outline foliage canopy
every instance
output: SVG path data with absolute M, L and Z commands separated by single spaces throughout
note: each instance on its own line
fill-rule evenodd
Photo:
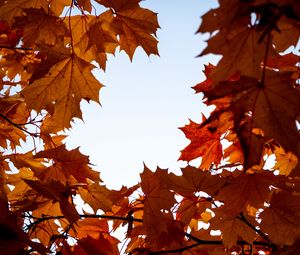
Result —
M 141 176 L 141 182 L 132 187 L 123 187 L 119 190 L 108 189 L 101 180 L 98 172 L 92 169 L 88 157 L 80 153 L 79 149 L 67 150 L 63 142 L 63 131 L 71 126 L 73 119 L 82 117 L 80 106 L 82 100 L 99 102 L 99 91 L 103 86 L 90 72 L 97 66 L 105 70 L 107 54 L 113 54 L 117 49 L 124 50 L 131 60 L 137 47 L 142 47 L 146 54 L 158 54 L 156 34 L 158 27 L 157 14 L 140 6 L 140 0 L 0 0 L 0 74 L 1 78 L 0 117 L 0 144 L 1 148 L 0 179 L 0 254 L 11 255 L 27 254 L 110 255 L 119 254 L 119 241 L 112 233 L 120 227 L 126 225 L 126 253 L 134 255 L 167 254 L 260 254 L 286 255 L 300 253 L 300 204 L 299 123 L 300 119 L 299 56 L 290 49 L 297 46 L 300 33 L 300 4 L 298 0 L 219 0 L 220 6 L 204 14 L 198 33 L 210 33 L 207 48 L 199 55 L 218 54 L 223 56 L 216 66 L 209 64 L 205 67 L 206 80 L 193 87 L 197 93 L 203 93 L 206 104 L 215 106 L 213 112 L 199 124 L 192 121 L 181 129 L 191 142 L 182 152 L 180 160 L 188 161 L 201 157 L 199 168 L 189 166 L 183 169 L 180 177 L 161 168 L 152 173 L 146 166 Z M 76 196 L 80 198 L 93 209 L 94 213 L 80 212 L 76 205 Z M 32 139 L 34 147 L 17 154 L 15 148 Z M 211 230 L 219 230 L 219 234 L 213 235 Z M 268 163 L 273 156 L 276 164 Z M 203 228 L 201 223 L 207 223 L 207 228 Z M 97 14 L 100 5 L 103 12 Z

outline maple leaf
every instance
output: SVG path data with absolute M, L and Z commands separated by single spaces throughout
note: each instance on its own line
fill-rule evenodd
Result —
M 75 236 L 80 239 L 84 238 L 91 237 L 94 239 L 98 239 L 101 235 L 106 233 L 107 235 L 109 232 L 109 228 L 108 223 L 107 221 L 95 218 L 86 218 L 82 220 L 79 220 L 76 224 L 73 229 L 71 229 L 69 233 Z
M 22 16 L 23 12 L 23 9 L 28 8 L 34 7 L 37 8 L 43 8 L 47 13 L 49 4 L 47 0 L 11 0 L 9 1 L 3 1 L 3 3 L 0 2 L 1 11 L 0 12 L 0 19 L 10 22 L 12 22 L 13 21 L 15 17 Z
M 272 68 L 276 70 L 277 69 L 281 71 L 297 71 L 298 68 L 297 68 L 296 64 L 300 61 L 299 56 L 296 55 L 292 53 L 288 53 L 290 54 L 281 55 L 274 57 L 270 57 L 268 58 L 266 63 L 265 63 L 267 67 Z
M 282 52 L 292 45 L 296 46 L 299 40 L 300 34 L 300 24 L 298 19 L 298 21 L 292 20 L 286 17 L 282 17 L 277 23 L 277 31 L 273 31 L 273 41 L 275 45 L 275 47 L 278 52 Z
M 293 245 L 289 247 L 285 247 L 281 248 L 274 252 L 272 252 L 272 255 L 289 255 L 298 254 L 300 249 L 300 240 L 298 239 Z
M 105 255 L 118 255 L 119 253 L 118 248 L 117 246 L 120 241 L 112 236 L 108 236 L 106 237 L 102 234 L 100 234 L 100 238 L 94 239 L 88 236 L 88 237 L 78 240 L 78 244 L 74 247 L 74 251 L 70 254 L 95 255 L 93 254 Z
M 88 11 L 89 12 L 93 11 L 92 10 L 92 5 L 90 0 L 77 0 L 77 2 L 78 6 L 84 10 Z
M 230 27 L 241 20 L 246 23 L 250 22 L 249 15 L 248 2 L 235 1 L 229 0 L 219 0 L 220 4 L 219 8 L 209 10 L 208 12 L 202 15 L 202 21 L 197 31 L 199 33 L 203 33 L 208 32 L 212 33 L 218 29 L 222 32 L 233 28 Z M 246 18 L 248 22 L 245 21 Z
M 50 6 L 51 10 L 55 15 L 59 17 L 62 13 L 65 7 L 71 6 L 72 4 L 72 0 L 58 0 L 60 1 L 54 0 L 56 1 L 50 1 Z M 78 0 L 77 1 L 78 3 Z
M 183 199 L 180 204 L 177 211 L 176 212 L 176 218 L 186 224 L 189 224 L 193 218 L 196 219 L 202 219 L 202 216 L 206 209 L 210 207 L 211 203 L 206 199 L 199 199 L 196 197 L 189 197 Z
M 39 223 L 41 224 L 37 224 L 31 229 L 30 233 L 30 237 L 32 238 L 36 238 L 42 243 L 48 245 L 53 241 L 53 236 L 58 236 L 61 234 L 58 230 L 58 222 L 54 219 L 49 219 L 49 220 Z M 36 209 L 32 211 L 32 216 L 35 217 L 42 218 L 46 216 L 44 215 L 61 215 L 61 211 L 60 208 L 59 203 L 53 203 L 49 201 L 41 204 Z M 60 225 L 62 221 L 59 221 Z
M 54 122 L 56 126 L 62 129 L 70 127 L 70 122 L 73 117 L 81 118 L 80 103 L 82 99 L 88 100 L 99 101 L 99 90 L 103 85 L 97 81 L 91 73 L 93 66 L 89 63 L 81 59 L 75 55 L 69 55 L 64 59 L 53 65 L 47 74 L 43 78 L 36 80 L 22 91 L 22 94 L 25 98 L 28 107 L 39 112 L 43 109 L 46 109 L 51 106 L 55 108 L 50 122 Z
M 82 16 L 77 15 L 69 18 L 66 22 L 66 24 L 70 24 L 73 42 L 75 47 L 79 49 L 77 53 L 79 57 L 80 57 L 88 61 L 96 60 L 99 64 L 101 68 L 105 69 L 106 63 L 106 53 L 114 53 L 116 48 L 119 44 L 117 37 L 117 32 L 112 24 L 114 19 L 113 13 L 111 11 L 107 11 L 96 17 L 90 15 Z
M 230 248 L 236 245 L 237 241 L 240 237 L 244 240 L 250 244 L 253 243 L 254 240 L 256 236 L 256 232 L 252 229 L 247 226 L 244 222 L 235 217 L 229 217 L 226 215 L 222 215 L 220 212 L 219 214 L 216 210 L 216 215 L 211 221 L 210 219 L 211 229 L 220 230 L 221 230 L 222 234 L 222 237 L 225 247 Z
M 116 0 L 111 1 L 103 0 L 96 0 L 105 6 L 113 9 L 116 16 L 114 23 L 119 34 L 120 38 L 120 50 L 124 50 L 132 60 L 134 52 L 138 46 L 141 46 L 148 55 L 153 54 L 158 55 L 157 42 L 155 37 L 156 31 L 159 27 L 157 19 L 157 14 L 147 9 L 141 8 L 139 5 L 140 0 L 120 0 L 122 1 Z
M 114 9 L 117 12 L 121 10 L 123 10 L 137 8 L 139 7 L 139 2 L 140 4 L 141 0 L 96 0 L 97 2 L 106 7 Z
M 63 37 L 67 33 L 67 29 L 65 25 L 60 21 L 58 17 L 47 14 L 44 9 L 38 9 L 30 8 L 24 10 L 26 16 L 17 17 L 15 20 L 14 26 L 23 29 L 23 34 L 22 41 L 26 47 L 36 44 L 44 43 L 50 45 L 54 45 L 57 41 L 59 37 Z M 43 29 L 39 28 L 43 27 Z
M 204 123 L 200 125 L 193 122 L 192 121 L 189 125 L 182 128 L 181 129 L 185 134 L 187 138 L 191 140 L 191 142 L 181 153 L 179 160 L 183 160 L 190 161 L 198 157 L 202 157 L 202 161 L 199 168 L 205 169 L 209 169 L 213 163 L 218 166 L 222 158 L 223 154 L 222 152 L 221 137 L 233 124 L 233 121 L 227 121 L 231 119 L 231 113 L 223 113 L 219 118 L 215 120 L 208 123 L 204 122 Z
M 245 78 L 235 82 L 227 82 L 205 93 L 210 101 L 221 97 L 228 96 L 232 96 L 230 108 L 234 114 L 235 129 L 242 143 L 246 144 L 243 148 L 246 156 L 250 153 L 244 148 L 248 147 L 257 151 L 257 155 L 261 155 L 262 147 L 266 139 L 274 139 L 280 143 L 286 151 L 290 151 L 297 155 L 298 151 L 297 147 L 299 142 L 299 133 L 296 127 L 295 121 L 300 114 L 298 103 L 300 99 L 300 91 L 293 86 L 293 82 L 290 77 L 290 73 L 279 73 L 272 71 L 267 71 L 264 85 L 255 79 Z M 253 133 L 253 128 L 260 128 L 263 132 L 261 138 Z M 240 127 L 243 123 L 245 116 L 247 120 L 249 127 L 241 130 Z M 263 142 L 249 141 L 243 142 L 250 137 L 254 140 L 263 139 Z M 251 160 L 252 164 L 258 162 L 255 160 Z M 251 166 L 250 162 L 247 166 Z
M 168 190 L 165 184 L 163 183 L 161 179 L 167 172 L 161 169 L 157 169 L 154 173 L 145 167 L 143 173 L 140 174 L 141 178 L 141 186 L 142 190 L 145 195 L 144 205 L 146 213 L 153 214 L 159 212 L 163 209 L 169 211 L 175 202 L 174 193 Z
M 271 197 L 270 185 L 276 186 L 278 184 L 284 183 L 288 180 L 283 177 L 281 178 L 276 176 L 271 172 L 260 171 L 262 172 L 246 173 L 247 174 L 242 173 L 228 181 L 228 182 L 218 193 L 215 197 L 215 199 L 223 202 L 224 206 L 220 207 L 226 211 L 226 214 L 234 216 L 239 214 L 241 211 L 245 211 L 249 205 L 256 208 L 264 208 L 264 202 L 269 201 Z
M 230 31 L 226 31 L 220 32 L 210 39 L 209 39 L 207 48 L 201 53 L 201 56 L 211 53 L 224 55 L 219 63 L 209 76 L 215 81 L 226 80 L 237 73 L 241 75 L 258 78 L 260 77 L 261 65 L 265 55 L 266 48 L 269 48 L 269 55 L 277 55 L 270 45 L 270 47 L 268 46 L 269 42 L 265 39 L 260 44 L 259 41 L 261 34 L 256 31 L 255 28 L 245 26 L 245 24 L 237 24 L 232 26 Z
M 109 212 L 112 210 L 112 206 L 125 197 L 127 197 L 133 193 L 137 188 L 137 186 L 132 186 L 134 187 L 128 188 L 124 187 L 118 191 L 114 190 L 111 190 L 104 186 L 97 183 L 93 183 L 87 186 L 80 187 L 78 192 L 81 196 L 84 201 L 90 205 L 95 212 L 99 209 L 103 210 L 105 212 Z
M 264 231 L 268 233 L 273 243 L 280 245 L 291 245 L 298 239 L 300 231 L 299 218 L 300 217 L 299 213 L 300 209 L 299 198 L 299 194 L 293 194 L 283 191 L 284 192 L 279 192 L 274 194 L 271 201 L 269 205 L 259 216 L 262 220 L 261 227 L 262 231 Z
M 280 171 L 279 172 L 280 174 L 288 176 L 291 172 L 296 166 L 298 162 L 298 160 L 296 156 L 290 152 L 288 152 L 286 153 L 282 147 L 276 147 L 274 153 L 276 157 L 276 162 L 273 168 Z
M 171 173 L 162 177 L 164 182 L 170 190 L 173 190 L 177 193 L 183 196 L 187 197 L 192 194 L 196 192 L 202 191 L 211 195 L 212 195 L 216 192 L 226 183 L 227 179 L 222 177 L 218 175 L 213 175 L 207 171 L 202 171 L 194 167 L 188 166 L 188 167 L 181 169 L 182 173 L 182 176 L 176 176 L 175 174 Z
M 47 250 L 44 245 L 31 241 L 27 235 L 22 229 L 22 222 L 18 220 L 17 216 L 9 211 L 8 204 L 2 200 L 0 200 L 0 207 L 2 215 L 1 214 L 0 225 L 1 232 L 0 237 L 1 249 L 0 254 L 4 254 L 13 255 L 17 254 L 24 253 L 26 245 L 29 245 L 33 250 L 38 251 L 42 254 L 45 254 Z
M 49 172 L 61 172 L 60 175 L 64 175 L 67 181 L 71 175 L 80 183 L 86 183 L 88 178 L 89 179 L 96 182 L 100 180 L 99 173 L 93 170 L 89 166 L 89 160 L 88 156 L 82 155 L 79 150 L 79 148 L 68 151 L 64 145 L 57 146 L 59 147 L 39 152 L 33 158 L 46 158 L 54 160 L 53 168 Z M 48 174 L 47 180 L 51 178 L 51 173 Z M 44 173 L 39 173 L 42 174 Z
M 215 67 L 214 65 L 210 64 L 206 65 L 205 66 L 204 73 L 206 77 L 206 79 L 202 82 L 197 84 L 193 87 L 192 87 L 196 92 L 197 93 L 203 92 L 212 88 L 213 84 L 213 81 L 209 76 Z
M 60 206 L 60 209 L 63 214 L 68 220 L 71 223 L 75 222 L 80 218 L 75 207 L 71 202 L 70 204 L 69 198 L 71 194 L 71 190 L 67 187 L 61 184 L 60 182 L 51 180 L 51 182 L 43 183 L 37 180 L 23 179 L 26 184 L 45 198 L 51 199 L 55 202 L 59 202 Z
M 141 186 L 142 190 L 145 195 L 143 203 L 144 203 L 143 224 L 148 237 L 153 243 L 159 247 L 161 247 L 162 244 L 158 242 L 163 236 L 167 246 L 170 245 L 175 241 L 179 243 L 183 241 L 183 227 L 182 223 L 173 220 L 170 212 L 171 208 L 176 201 L 174 197 L 174 192 L 170 191 L 167 186 L 163 181 L 162 177 L 168 174 L 163 169 L 157 169 L 154 173 L 145 167 L 143 173 L 140 174 L 141 178 Z M 174 240 L 174 233 L 177 233 L 179 239 Z
M 212 35 L 203 54 L 221 54 L 222 58 L 218 65 L 206 65 L 205 70 L 206 80 L 196 85 L 193 89 L 198 93 L 203 92 L 208 104 L 216 106 L 209 118 L 198 124 L 193 122 L 182 128 L 186 136 L 191 142 L 182 152 L 180 159 L 188 161 L 202 157 L 200 168 L 186 167 L 179 176 L 161 169 L 152 172 L 146 166 L 141 176 L 141 183 L 129 188 L 123 187 L 119 190 L 111 190 L 100 181 L 99 173 L 91 169 L 88 157 L 81 154 L 78 148 L 68 151 L 63 141 L 66 136 L 58 132 L 70 127 L 73 118 L 81 118 L 80 104 L 83 99 L 98 102 L 101 85 L 92 74 L 92 61 L 97 61 L 101 69 L 105 69 L 108 54 L 114 54 L 118 47 L 132 59 L 137 47 L 143 48 L 147 55 L 158 54 L 156 32 L 158 28 L 157 14 L 140 6 L 141 0 L 53 0 L 0 0 L 0 74 L 1 80 L 0 117 L 0 145 L 2 149 L 0 157 L 0 209 L 3 214 L 1 218 L 0 254 L 11 255 L 27 252 L 42 254 L 54 252 L 66 255 L 119 254 L 117 239 L 112 236 L 113 232 L 126 225 L 126 238 L 130 239 L 126 252 L 145 255 L 154 253 L 215 254 L 247 253 L 248 242 L 253 254 L 272 252 L 279 255 L 296 253 L 299 249 L 299 142 L 299 88 L 296 82 L 299 77 L 299 57 L 293 54 L 282 55 L 278 53 L 299 41 L 299 16 L 300 6 L 297 0 L 258 0 L 254 1 L 220 0 L 219 7 L 202 16 L 203 20 L 198 32 L 208 32 Z M 92 215 L 84 211 L 78 215 L 75 194 L 95 211 Z M 262 169 L 267 167 L 266 158 L 275 156 L 276 164 L 268 171 Z M 209 223 L 208 230 L 200 229 L 200 223 Z M 212 230 L 221 230 L 222 235 L 212 236 Z M 33 146 L 20 141 L 28 141 L 31 136 Z M 134 192 L 140 193 L 137 198 L 130 197 Z M 222 148 L 221 140 L 226 141 L 226 148 Z M 97 10 L 97 15 L 92 14 L 94 6 Z M 70 241 L 73 237 L 77 241 L 72 245 Z M 40 150 L 39 144 L 44 144 L 44 150 Z M 105 215 L 96 214 L 100 209 Z M 238 170 L 243 163 L 243 171 Z

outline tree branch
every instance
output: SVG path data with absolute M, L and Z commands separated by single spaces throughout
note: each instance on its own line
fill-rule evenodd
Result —
M 108 215 L 89 214 L 80 214 L 78 215 L 82 218 L 100 218 L 112 220 L 120 220 L 130 222 L 144 222 L 142 221 L 144 220 L 131 217 L 112 216 Z M 37 225 L 45 221 L 55 219 L 65 219 L 66 217 L 62 215 L 54 216 L 44 216 L 40 218 L 32 216 L 33 215 L 25 215 L 24 217 L 30 218 L 36 220 L 28 225 L 28 229 L 32 228 L 35 225 Z
M 5 45 L 0 45 L 0 49 L 4 49 L 17 50 L 31 51 L 34 49 L 30 48 L 18 47 L 13 47 Z
M 202 244 L 200 243 L 194 243 L 196 244 L 189 245 L 181 248 L 169 250 L 165 250 L 159 251 L 151 252 L 147 255 L 155 255 L 162 254 L 175 253 L 182 252 L 186 250 L 191 249 L 200 245 Z
M 266 235 L 267 234 L 263 233 L 260 229 L 258 229 L 247 220 L 242 212 L 241 211 L 240 216 L 235 217 L 243 222 L 249 227 L 253 230 L 263 238 L 271 245 L 273 245 L 270 240 Z
M 175 249 L 155 251 L 151 251 L 148 255 L 155 255 L 171 253 L 175 253 L 182 252 L 186 250 L 194 248 L 200 245 L 224 245 L 222 240 L 203 240 L 196 237 L 190 234 L 185 232 L 184 235 L 191 240 L 195 242 L 195 243 L 181 248 Z M 143 219 L 133 218 L 132 216 L 128 217 L 116 216 L 107 215 L 89 214 L 78 214 L 82 218 L 100 218 L 112 220 L 120 220 L 130 222 L 143 222 Z M 241 216 L 236 217 L 241 220 L 245 223 L 252 229 L 254 230 L 264 238 L 266 239 L 266 242 L 262 241 L 255 241 L 251 244 L 255 245 L 267 247 L 272 248 L 272 250 L 276 250 L 276 246 L 270 242 L 270 240 L 266 237 L 264 233 L 257 229 L 250 223 L 245 219 L 244 215 L 241 214 Z M 30 215 L 23 216 L 29 218 L 36 220 L 28 225 L 28 230 L 37 225 L 45 221 L 55 219 L 65 219 L 65 216 L 61 215 L 57 216 L 44 216 L 40 218 Z M 245 241 L 237 241 L 237 245 L 252 245 Z
M 25 124 L 18 124 L 14 123 L 14 122 L 4 115 L 0 113 L 0 117 L 2 118 L 15 127 L 30 135 L 30 136 L 37 137 L 37 134 L 33 133 L 30 132 L 22 127 Z
M 165 250 L 150 252 L 149 255 L 157 255 L 162 254 L 175 253 L 182 252 L 186 250 L 194 248 L 200 245 L 224 245 L 222 240 L 203 240 L 196 237 L 188 233 L 185 233 L 185 236 L 192 240 L 196 242 L 196 243 L 181 248 L 175 249 Z M 274 248 L 270 243 L 259 241 L 255 241 L 254 240 L 253 245 L 257 245 L 262 246 Z M 244 241 L 237 241 L 237 245 L 252 245 L 245 241 Z

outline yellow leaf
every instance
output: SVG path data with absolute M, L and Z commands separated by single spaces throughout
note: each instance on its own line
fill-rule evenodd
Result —
M 279 171 L 280 174 L 288 176 L 291 172 L 296 166 L 298 162 L 298 160 L 296 156 L 293 153 L 289 152 L 285 152 L 285 150 L 281 147 L 276 147 L 274 153 L 276 157 L 276 163 L 274 167 L 272 167 L 276 170 L 280 170 Z

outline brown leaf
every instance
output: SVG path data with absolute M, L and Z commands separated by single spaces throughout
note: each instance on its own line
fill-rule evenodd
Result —
M 28 8 L 43 8 L 47 13 L 49 4 L 47 0 L 11 0 L 6 2 L 6 1 L 2 3 L 0 1 L 0 9 L 1 7 L 0 15 L 0 19 L 12 22 L 15 17 L 20 16 L 23 14 L 23 9 Z
M 44 9 L 39 9 L 29 8 L 24 11 L 27 16 L 17 17 L 16 19 L 15 26 L 23 30 L 23 36 L 22 40 L 24 44 L 24 46 L 29 47 L 36 45 L 34 44 L 39 44 L 44 43 L 49 45 L 53 45 L 57 42 L 59 37 L 63 37 L 67 33 L 67 29 L 64 23 L 61 22 L 58 17 L 47 14 Z
M 70 151 L 66 149 L 65 145 L 62 145 L 55 148 L 43 151 L 38 152 L 33 158 L 46 158 L 54 160 L 53 169 L 48 170 L 54 172 L 54 171 L 62 173 L 59 175 L 64 175 L 67 181 L 71 175 L 80 183 L 86 183 L 88 179 L 95 181 L 100 181 L 99 172 L 92 170 L 90 166 L 89 157 L 84 155 L 80 153 L 79 148 L 74 149 Z M 50 178 L 51 173 L 49 173 L 48 178 Z M 39 173 L 43 175 L 47 173 Z
M 234 112 L 235 129 L 241 141 L 245 156 L 249 155 L 255 151 L 257 155 L 261 155 L 262 147 L 264 143 L 267 139 L 274 139 L 282 145 L 284 149 L 298 155 L 299 133 L 297 128 L 295 122 L 300 113 L 298 105 L 300 98 L 300 91 L 293 86 L 293 82 L 290 77 L 291 73 L 279 73 L 272 71 L 267 71 L 264 83 L 263 84 L 254 79 L 244 78 L 235 82 L 226 82 L 221 84 L 215 88 L 205 93 L 209 100 L 220 98 L 226 96 L 232 96 L 230 109 Z M 262 130 L 262 135 L 258 136 L 253 133 L 253 128 L 258 128 Z M 258 161 L 256 156 L 256 160 L 248 160 L 247 168 Z M 246 128 L 240 128 L 246 125 L 242 123 L 246 117 L 248 127 Z M 247 141 L 247 139 L 258 140 L 263 140 L 259 142 Z
M 100 238 L 94 239 L 88 236 L 87 238 L 83 238 L 79 240 L 77 245 L 75 245 L 74 250 L 72 254 L 93 255 L 97 254 L 98 255 L 119 255 L 119 251 L 117 246 L 120 241 L 117 239 L 111 236 L 105 236 L 102 234 L 100 234 Z
M 288 192 L 279 192 L 274 194 L 271 201 L 269 206 L 260 214 L 261 221 L 261 230 L 267 232 L 272 242 L 278 245 L 291 245 L 298 239 L 300 232 L 300 216 L 299 212 L 300 212 L 299 194 L 292 194 Z
M 261 63 L 264 58 L 267 45 L 269 42 L 265 39 L 261 42 L 259 42 L 261 34 L 251 27 L 245 25 L 245 23 L 237 23 L 228 30 L 224 30 L 218 33 L 210 39 L 208 41 L 208 46 L 201 54 L 201 56 L 211 53 L 224 55 L 223 57 L 216 67 L 209 76 L 216 82 L 222 80 L 226 80 L 237 73 L 244 76 L 259 78 L 261 73 Z M 277 55 L 270 45 L 269 55 Z
M 54 107 L 54 112 L 51 121 L 56 126 L 61 129 L 70 127 L 71 120 L 75 117 L 81 118 L 82 116 L 80 108 L 80 103 L 82 99 L 88 100 L 99 101 L 99 91 L 102 86 L 91 73 L 93 66 L 89 63 L 81 59 L 75 55 L 71 55 L 54 65 L 53 65 L 45 77 L 35 81 L 29 86 L 22 91 L 22 94 L 25 98 L 28 107 L 39 112 L 44 109 L 50 106 Z M 62 83 L 65 86 L 61 86 Z
M 213 175 L 207 171 L 203 171 L 193 167 L 189 166 L 181 170 L 183 176 L 177 176 L 172 173 L 168 174 L 169 175 L 162 176 L 164 182 L 170 190 L 174 190 L 177 193 L 184 196 L 188 196 L 196 192 L 202 191 L 212 195 L 216 192 L 226 183 L 227 179 L 222 177 L 218 175 Z

